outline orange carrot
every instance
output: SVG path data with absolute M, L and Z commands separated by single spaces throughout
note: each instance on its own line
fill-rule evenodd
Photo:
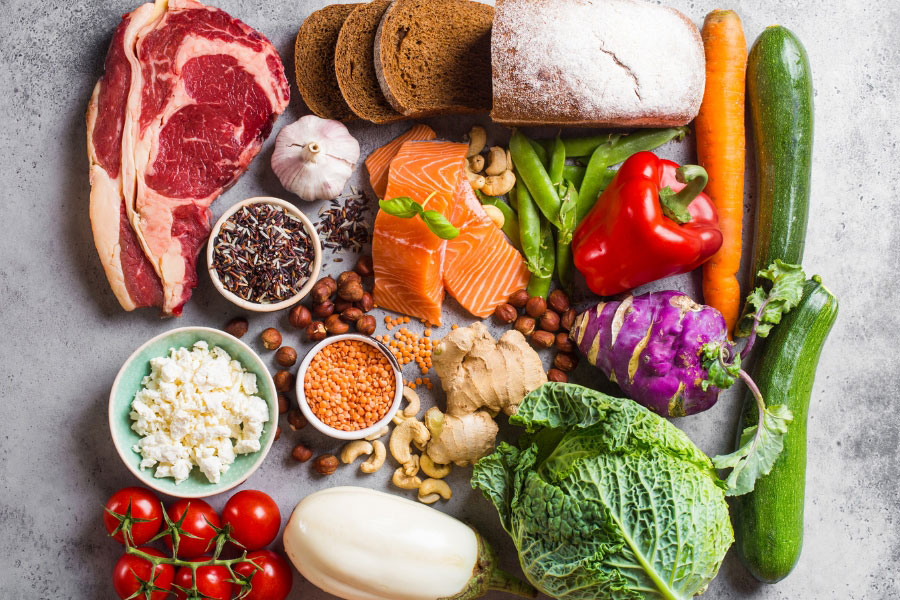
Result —
M 709 183 L 705 191 L 715 202 L 723 238 L 722 248 L 704 265 L 702 285 L 705 303 L 718 309 L 725 318 L 730 337 L 739 315 L 741 292 L 737 277 L 742 255 L 742 225 L 744 193 L 745 147 L 744 113 L 745 109 L 745 74 L 747 59 L 747 48 L 740 18 L 735 12 L 728 10 L 715 10 L 706 17 L 702 31 L 706 60 L 706 87 L 699 114 L 695 121 L 698 159 L 709 175 Z

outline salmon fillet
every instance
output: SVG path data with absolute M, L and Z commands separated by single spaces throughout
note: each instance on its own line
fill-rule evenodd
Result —
M 452 213 L 451 221 L 460 231 L 460 235 L 448 241 L 445 253 L 443 281 L 447 291 L 464 308 L 477 317 L 484 318 L 490 315 L 515 292 L 527 286 L 530 276 L 523 257 L 508 241 L 503 233 L 487 215 L 472 189 L 466 177 L 461 177 L 455 194 L 456 204 Z
M 417 124 L 387 144 L 373 151 L 364 162 L 369 174 L 370 183 L 378 199 L 384 199 L 388 183 L 389 171 L 391 163 L 396 156 L 400 148 L 405 142 L 413 140 L 433 140 L 437 137 L 435 133 L 428 125 Z
M 420 218 L 404 219 L 379 211 L 375 223 L 372 246 L 375 279 L 374 300 L 380 307 L 423 319 L 436 325 L 441 324 L 441 308 L 444 294 L 443 269 L 446 241 L 434 235 Z M 449 219 L 455 207 L 457 190 L 464 172 L 467 144 L 427 141 L 407 141 L 401 144 L 395 158 L 391 163 L 384 197 L 388 199 L 405 196 L 423 205 L 424 209 L 439 211 Z

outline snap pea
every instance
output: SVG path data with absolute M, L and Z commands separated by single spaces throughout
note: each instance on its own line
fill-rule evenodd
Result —
M 540 274 L 532 273 L 527 289 L 529 296 L 538 296 L 546 298 L 549 294 L 549 290 L 555 269 L 555 264 L 556 252 L 554 238 L 553 227 L 546 219 L 540 218 L 540 258 L 542 269 Z M 544 273 L 548 273 L 545 277 Z
M 514 211 L 518 212 L 517 190 L 514 186 L 509 192 L 507 196 L 509 204 Z
M 551 153 L 550 152 L 548 172 L 551 183 L 558 188 L 562 183 L 566 157 L 566 152 L 565 145 L 560 136 L 558 134 L 555 139 Z
M 588 214 L 595 204 L 600 193 L 608 184 L 606 177 L 613 172 L 608 169 L 609 165 L 607 158 L 608 154 L 603 146 L 599 146 L 594 152 L 586 168 L 585 174 L 580 188 L 576 212 L 576 222 L 580 222 Z
M 570 138 L 566 138 L 564 141 L 567 155 L 571 157 L 583 157 L 592 155 L 596 148 L 602 145 L 608 145 L 615 139 L 619 138 L 622 134 L 602 134 L 590 136 Z
M 515 131 L 510 141 L 510 151 L 517 173 L 517 180 L 523 180 L 532 198 L 548 221 L 555 226 L 559 227 L 559 219 L 560 199 L 545 168 L 529 140 L 521 131 Z M 521 204 L 521 192 L 518 198 Z
M 584 179 L 586 170 L 586 166 L 574 165 L 565 165 L 563 171 L 563 179 L 570 181 L 578 188 L 580 188 Z
M 521 246 L 519 224 L 518 217 L 511 207 L 499 197 L 488 196 L 484 194 L 480 190 L 475 192 L 483 205 L 490 205 L 499 209 L 503 215 L 504 219 L 502 230 L 516 249 L 521 251 Z
M 605 148 L 607 164 L 614 165 L 624 161 L 634 153 L 652 150 L 675 138 L 683 139 L 689 131 L 688 126 L 679 127 L 641 130 L 627 135 L 614 134 L 593 136 L 581 138 L 570 138 L 565 140 L 567 156 L 572 157 L 580 157 L 592 155 L 599 148 Z
M 518 216 L 521 250 L 526 261 L 527 268 L 535 276 L 551 276 L 553 272 L 547 273 L 542 269 L 541 252 L 541 219 L 540 214 L 527 189 L 521 177 L 517 177 L 516 192 L 519 207 Z
M 546 167 L 548 164 L 548 159 L 549 153 L 547 149 L 540 143 L 538 141 L 529 139 L 529 142 L 537 155 L 541 163 Z
M 566 180 L 560 213 L 561 227 L 557 234 L 555 263 L 560 284 L 570 295 L 573 287 L 573 262 L 571 250 L 571 243 L 576 224 L 576 214 L 578 202 L 578 191 L 572 182 Z

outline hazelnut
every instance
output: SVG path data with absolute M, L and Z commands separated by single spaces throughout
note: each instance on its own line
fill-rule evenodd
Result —
M 535 296 L 530 298 L 529 298 L 525 306 L 525 312 L 530 316 L 538 320 L 547 310 L 547 305 L 545 299 L 539 296 Z
M 336 281 L 338 290 L 349 281 L 355 281 L 360 282 L 361 278 L 359 274 L 354 271 L 346 271 L 341 273 L 338 277 Z
M 571 308 L 562 314 L 560 321 L 560 327 L 564 330 L 568 331 L 573 327 L 576 316 L 576 311 Z
M 523 315 L 518 317 L 515 321 L 514 325 L 514 329 L 518 331 L 527 337 L 533 334 L 535 327 L 535 319 L 531 317 Z
M 248 332 L 248 322 L 246 318 L 241 317 L 237 317 L 227 323 L 224 329 L 225 332 L 237 338 L 240 338 Z
M 355 272 L 362 277 L 372 276 L 374 272 L 373 260 L 370 255 L 362 255 L 358 259 L 354 268 Z
M 524 308 L 529 298 L 527 291 L 523 289 L 516 292 L 511 295 L 508 300 L 508 303 L 518 309 Z
M 304 329 L 309 325 L 312 320 L 311 314 L 308 308 L 301 304 L 296 304 L 291 310 L 289 314 L 289 321 L 292 326 L 299 329 Z
M 292 449 L 291 455 L 295 460 L 302 463 L 308 461 L 312 456 L 312 451 L 306 446 L 302 444 L 298 444 Z
M 567 332 L 561 332 L 556 335 L 554 347 L 559 351 L 562 352 L 572 353 L 575 352 L 575 344 L 569 337 Z
M 338 313 L 342 313 L 349 308 L 353 307 L 353 303 L 341 299 L 337 299 L 334 303 L 334 312 Z
M 374 307 L 374 300 L 372 295 L 368 292 L 364 292 L 361 299 L 356 303 L 356 306 L 365 313 L 370 312 Z
M 294 348 L 287 346 L 283 346 L 275 353 L 275 360 L 280 366 L 287 367 L 291 367 L 296 363 L 297 357 L 297 353 Z
M 349 329 L 349 325 L 341 319 L 340 315 L 335 314 L 328 317 L 323 325 L 329 334 L 337 335 L 346 333 Z
M 578 359 L 577 355 L 561 352 L 556 355 L 553 362 L 553 366 L 563 372 L 569 372 L 575 369 L 578 364 Z
M 289 392 L 294 386 L 294 375 L 288 371 L 284 370 L 278 370 L 273 377 L 276 389 L 279 392 Z
M 536 348 L 541 349 L 549 348 L 554 344 L 555 338 L 554 334 L 541 330 L 537 330 L 531 336 L 531 342 Z
M 288 412 L 289 406 L 289 399 L 283 394 L 279 393 L 277 397 L 278 403 L 278 410 L 279 414 L 283 414 Z
M 550 293 L 548 300 L 548 304 L 549 308 L 561 314 L 570 309 L 570 302 L 566 293 L 563 290 L 557 289 Z
M 314 321 L 305 329 L 305 336 L 307 341 L 312 342 L 317 342 L 327 338 L 327 332 L 322 321 Z
M 339 464 L 339 460 L 335 455 L 329 454 L 323 454 L 316 458 L 313 464 L 313 468 L 318 474 L 327 476 L 333 474 L 336 470 Z
M 547 310 L 539 320 L 538 327 L 543 330 L 553 333 L 559 330 L 560 324 L 560 318 L 558 314 L 551 310 Z
M 566 383 L 568 382 L 568 378 L 567 374 L 555 368 L 551 368 L 547 373 L 548 381 L 555 382 Z
M 274 436 L 274 441 L 276 441 L 280 438 L 281 434 L 281 427 L 277 425 Z
M 288 412 L 287 419 L 289 426 L 292 431 L 297 431 L 304 428 L 307 425 L 308 421 L 300 411 L 296 409 L 293 409 Z
M 373 315 L 364 315 L 355 322 L 357 332 L 363 335 L 371 335 L 375 332 L 376 326 L 376 321 Z
M 266 328 L 261 334 L 261 340 L 263 345 L 266 350 L 275 350 L 282 344 L 282 337 L 279 331 L 273 328 Z
M 335 313 L 335 306 L 331 301 L 326 299 L 325 301 L 313 305 L 312 311 L 312 315 L 319 319 L 324 319 Z
M 329 299 L 335 292 L 337 288 L 337 285 L 334 279 L 330 277 L 324 277 L 317 282 L 313 287 L 311 291 L 311 298 L 314 303 L 320 303 Z
M 359 279 L 351 279 L 344 282 L 338 289 L 338 296 L 342 299 L 352 302 L 356 302 L 361 300 L 364 294 L 364 291 L 361 283 Z
M 518 313 L 515 307 L 507 303 L 499 305 L 495 310 L 494 315 L 496 321 L 501 324 L 509 324 L 514 322 L 518 318 Z
M 361 309 L 353 307 L 351 307 L 341 312 L 341 318 L 346 321 L 350 323 L 354 323 L 362 317 L 363 313 Z

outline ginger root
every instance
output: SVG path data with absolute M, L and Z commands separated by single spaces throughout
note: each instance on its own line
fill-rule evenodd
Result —
M 467 415 L 483 408 L 495 415 L 501 411 L 508 415 L 513 415 L 524 396 L 548 381 L 540 357 L 521 333 L 515 330 L 509 330 L 496 342 L 484 324 L 477 322 L 470 326 L 454 330 L 438 342 L 433 352 L 433 367 L 447 396 L 447 414 L 455 416 Z M 439 463 L 445 462 L 431 456 Z
M 458 416 L 444 414 L 434 406 L 426 412 L 425 423 L 431 433 L 431 440 L 426 448 L 426 454 L 434 463 L 447 464 L 453 463 L 459 466 L 466 466 L 475 462 L 493 450 L 498 428 L 496 423 L 487 411 L 481 410 L 466 415 Z

